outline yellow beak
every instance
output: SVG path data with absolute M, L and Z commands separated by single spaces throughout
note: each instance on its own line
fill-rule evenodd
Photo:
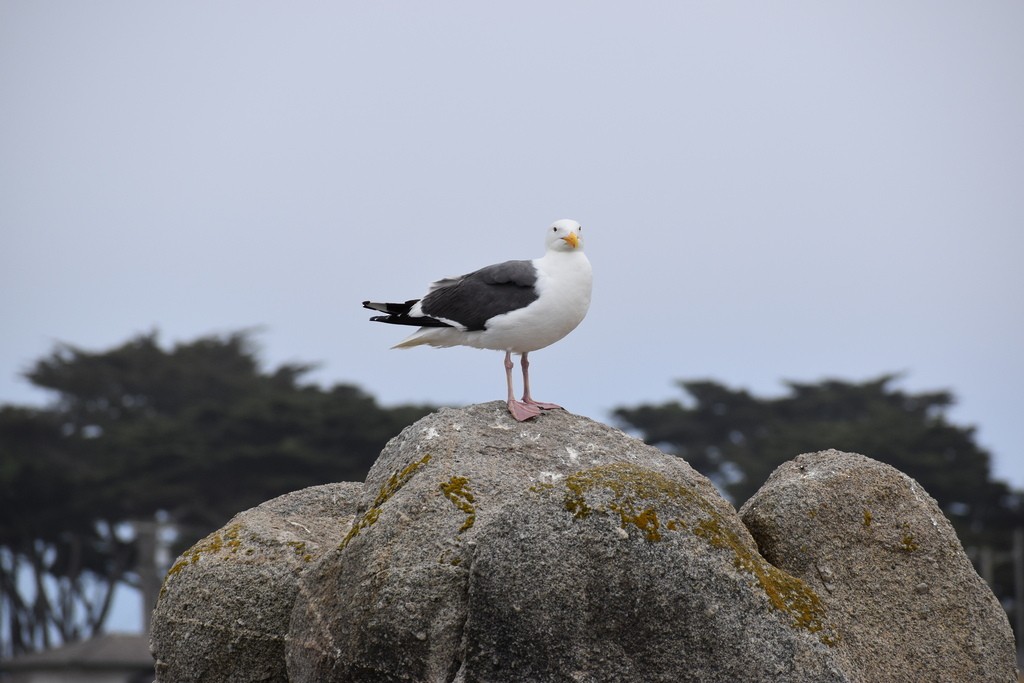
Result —
M 567 236 L 562 238 L 562 239 L 574 248 L 578 248 L 579 241 L 578 236 L 574 233 L 569 233 Z

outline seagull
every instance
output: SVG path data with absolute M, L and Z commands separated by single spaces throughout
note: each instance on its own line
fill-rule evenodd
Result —
M 528 354 L 559 341 L 577 327 L 586 315 L 591 300 L 592 280 L 591 266 L 583 250 L 582 226 L 574 220 L 561 219 L 546 228 L 546 254 L 533 260 L 513 260 L 488 266 L 464 275 L 434 281 L 423 298 L 397 303 L 363 302 L 363 307 L 386 314 L 372 317 L 371 321 L 393 324 L 419 326 L 418 330 L 392 348 L 410 348 L 421 345 L 437 347 L 467 346 L 504 352 L 508 410 L 517 421 L 524 421 L 561 406 L 533 400 L 530 391 Z M 522 401 L 514 399 L 512 354 L 520 354 L 523 380 Z

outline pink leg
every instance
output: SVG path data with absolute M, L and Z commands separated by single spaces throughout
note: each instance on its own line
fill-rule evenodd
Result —
M 523 401 L 526 405 L 534 406 L 542 410 L 561 409 L 560 405 L 535 401 L 530 394 L 529 373 L 528 375 L 529 364 L 527 352 L 521 355 L 521 362 L 524 388 Z
M 510 413 L 516 420 L 521 422 L 530 419 L 539 415 L 541 411 L 541 407 L 524 402 L 517 401 L 514 397 L 514 393 L 512 377 L 512 370 L 514 366 L 511 356 L 511 352 L 506 352 L 504 364 L 506 370 L 507 390 L 507 405 Z

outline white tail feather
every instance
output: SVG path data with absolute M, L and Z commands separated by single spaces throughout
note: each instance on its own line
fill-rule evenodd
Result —
M 405 339 L 390 348 L 395 349 L 401 349 L 412 348 L 421 345 L 429 344 L 430 342 L 428 338 L 426 338 L 432 330 L 431 328 L 421 328 Z

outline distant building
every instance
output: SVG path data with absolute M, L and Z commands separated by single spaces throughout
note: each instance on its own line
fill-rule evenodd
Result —
M 104 634 L 92 639 L 62 646 L 51 650 L 23 655 L 4 661 L 0 661 L 0 683 L 152 683 L 155 677 L 153 660 L 149 651 L 147 636 L 139 634 Z

